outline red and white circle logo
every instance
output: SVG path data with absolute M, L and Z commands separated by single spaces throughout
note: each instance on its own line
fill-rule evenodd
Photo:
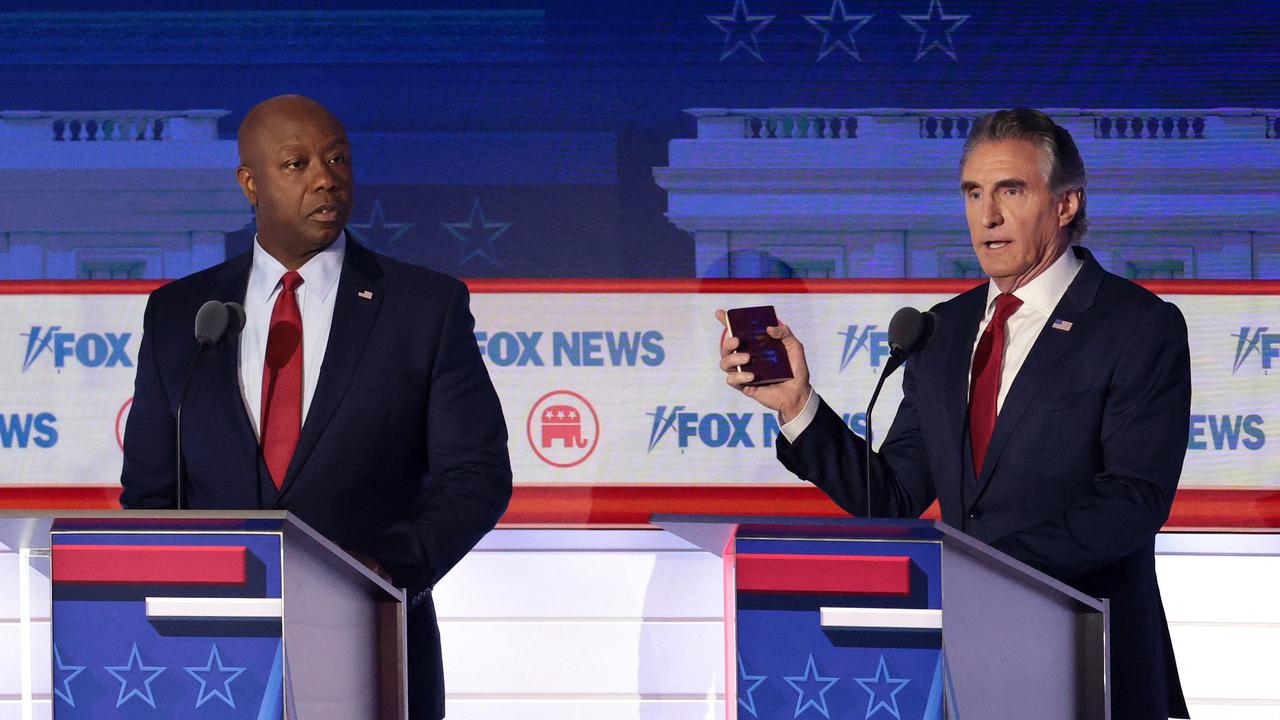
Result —
M 115 427 L 115 434 L 119 448 L 123 451 L 123 438 L 129 412 L 134 398 L 130 397 L 122 406 L 117 413 Z
M 593 406 L 580 394 L 566 390 L 557 390 L 544 395 L 533 406 L 527 419 L 527 437 L 533 451 L 542 460 L 552 466 L 563 468 L 573 467 L 585 461 L 594 451 L 599 441 L 600 423 Z

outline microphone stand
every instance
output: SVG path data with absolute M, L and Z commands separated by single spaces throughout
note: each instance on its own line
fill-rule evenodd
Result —
M 885 380 L 903 364 L 907 354 L 898 349 L 892 350 L 869 401 L 865 415 L 866 428 L 865 439 L 865 464 L 866 474 L 867 518 L 872 517 L 872 494 L 874 466 L 872 460 L 873 455 L 872 446 L 873 439 L 872 428 L 872 412 Z
M 182 449 L 182 412 L 185 396 L 194 377 L 195 371 L 206 350 L 212 343 L 199 342 L 197 350 L 190 367 L 178 401 L 176 413 L 176 509 L 183 510 L 183 501 L 184 467 Z

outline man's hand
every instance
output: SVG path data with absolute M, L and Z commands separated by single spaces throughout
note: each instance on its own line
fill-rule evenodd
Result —
M 751 372 L 738 372 L 736 368 L 750 361 L 749 353 L 737 352 L 739 338 L 725 334 L 720 347 L 720 367 L 727 375 L 726 380 L 727 384 L 770 409 L 780 413 L 783 424 L 788 422 L 802 411 L 811 393 L 808 369 L 803 346 L 784 323 L 776 327 L 766 328 L 769 335 L 783 342 L 794 378 L 783 382 L 759 386 L 747 386 L 755 378 Z M 727 328 L 727 318 L 724 310 L 716 310 L 716 319 Z
M 370 556 L 351 550 L 346 551 L 355 559 L 390 584 L 395 585 L 395 584 L 389 573 L 375 560 Z

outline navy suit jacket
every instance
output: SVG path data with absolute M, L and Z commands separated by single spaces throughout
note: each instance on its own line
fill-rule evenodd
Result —
M 986 283 L 935 307 L 941 326 L 931 344 L 908 361 L 903 381 L 904 399 L 877 455 L 872 515 L 882 517 L 917 517 L 937 498 L 945 522 L 1093 596 L 1111 598 L 1111 666 L 1114 719 L 1188 717 L 1155 576 L 1154 538 L 1169 514 L 1187 448 L 1191 388 L 1186 324 L 1177 308 L 1136 285 L 1103 270 L 1086 249 L 1072 248 L 1084 263 L 1051 318 L 1071 323 L 1069 331 L 1045 325 L 1005 396 L 980 477 L 974 475 L 967 423 L 970 359 L 988 295 Z M 792 444 L 780 439 L 777 456 L 790 471 L 815 483 L 851 514 L 866 515 L 864 444 L 824 402 L 813 422 Z
M 474 339 L 467 289 L 455 278 L 378 255 L 348 240 L 336 297 L 332 325 L 318 383 L 281 491 L 271 482 L 238 387 L 238 342 L 225 342 L 208 350 L 198 365 L 183 405 L 184 507 L 206 509 L 286 509 L 340 545 L 376 559 L 412 600 L 408 614 L 410 707 L 413 720 L 444 717 L 444 697 L 439 636 L 429 589 L 497 523 L 511 495 L 511 473 L 503 413 Z M 174 425 L 178 397 L 196 351 L 192 328 L 197 309 L 207 300 L 244 301 L 252 253 L 168 284 L 152 293 L 146 309 L 133 402 L 126 428 L 122 504 L 129 509 L 175 507 Z

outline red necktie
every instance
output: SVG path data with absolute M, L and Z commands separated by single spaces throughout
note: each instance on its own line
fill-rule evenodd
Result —
M 289 271 L 282 278 L 283 287 L 278 295 L 272 313 L 264 363 L 261 412 L 261 444 L 263 456 L 275 486 L 280 490 L 299 437 L 301 424 L 303 372 L 302 321 L 294 291 L 303 283 L 303 278 L 295 271 Z
M 969 413 L 970 438 L 974 464 L 975 476 L 980 476 L 983 464 L 996 422 L 1003 356 L 1006 342 L 1006 322 L 1022 304 L 1022 300 L 1008 293 L 997 295 L 993 318 L 986 328 L 979 342 L 973 358 Z

